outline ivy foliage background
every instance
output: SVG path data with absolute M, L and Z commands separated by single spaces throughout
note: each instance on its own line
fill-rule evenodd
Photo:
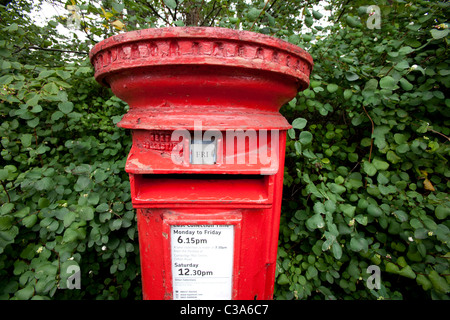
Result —
M 0 299 L 141 299 L 139 254 L 135 217 L 130 200 L 128 178 L 123 168 L 131 144 L 130 133 L 114 126 L 129 107 L 95 82 L 87 53 L 97 41 L 123 31 L 152 27 L 192 25 L 216 26 L 248 30 L 276 36 L 303 47 L 313 56 L 315 64 L 309 87 L 280 110 L 293 125 L 287 142 L 284 197 L 280 230 L 275 299 L 448 299 L 450 278 L 449 259 L 449 189 L 450 100 L 447 93 L 450 85 L 448 2 L 415 0 L 335 1 L 331 4 L 321 1 L 212 1 L 189 0 L 137 1 L 58 1 L 46 2 L 60 7 L 60 13 L 40 28 L 29 15 L 37 3 L 2 0 L 0 8 L 0 130 L 1 138 L 0 183 Z M 371 274 L 366 271 L 371 264 L 381 269 L 381 289 L 370 289 L 366 282 Z M 80 269 L 81 290 L 65 289 L 71 265 Z M 60 28 L 71 24 L 82 33 L 64 33 Z M 379 29 L 373 23 L 379 17 Z

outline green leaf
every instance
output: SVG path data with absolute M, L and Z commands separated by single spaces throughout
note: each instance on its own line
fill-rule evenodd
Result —
M 59 110 L 65 114 L 69 114 L 73 109 L 73 103 L 69 101 L 65 101 L 67 102 L 60 102 L 58 105 Z
M 111 228 L 110 228 L 112 231 L 120 229 L 120 228 L 122 225 L 122 220 L 120 219 L 116 219 L 112 221 Z
M 64 217 L 63 221 L 64 223 L 64 227 L 68 227 L 75 221 L 76 217 L 76 213 L 72 211 L 69 211 Z
M 61 79 L 66 80 L 70 78 L 71 77 L 71 73 L 67 71 L 60 70 L 56 70 L 56 73 Z M 113 5 L 114 7 L 114 4 Z
M 446 280 L 442 277 L 434 270 L 432 270 L 429 274 L 429 276 L 428 276 L 435 290 L 441 293 L 448 293 L 449 289 L 449 286 Z
M 22 134 L 20 138 L 22 145 L 27 148 L 31 146 L 32 137 L 34 137 L 30 134 Z
M 371 79 L 367 81 L 364 87 L 363 91 L 375 91 L 377 89 L 378 85 L 378 80 L 374 79 Z
M 371 163 L 367 161 L 366 160 L 363 164 L 363 169 L 366 174 L 370 176 L 374 176 L 376 174 L 377 170 L 375 166 Z
M 9 216 L 0 216 L 0 231 L 9 230 L 12 225 L 13 221 L 13 217 Z
M 58 110 L 54 112 L 51 117 L 51 120 L 56 121 L 63 117 L 64 115 L 65 114 L 60 111 Z
M 77 229 L 69 228 L 64 232 L 63 239 L 63 243 L 68 243 L 73 242 L 80 239 L 83 239 L 84 237 L 83 231 L 81 229 Z
M 377 218 L 381 216 L 383 212 L 378 206 L 373 204 L 369 204 L 367 208 L 367 213 L 372 216 Z
M 359 79 L 359 77 L 356 73 L 352 72 L 345 72 L 345 76 L 347 80 L 351 82 L 351 81 L 355 81 Z
M 397 82 L 395 79 L 390 76 L 386 76 L 380 79 L 380 86 L 383 90 L 384 89 L 394 90 L 395 87 Z
M 36 182 L 35 186 L 36 190 L 41 191 L 45 190 L 49 190 L 53 188 L 55 184 L 55 181 L 48 177 L 45 177 L 40 180 Z
M 58 86 L 53 82 L 50 82 L 43 86 L 43 90 L 51 94 L 56 95 L 58 94 L 59 90 Z
M 351 98 L 353 94 L 352 90 L 350 89 L 346 89 L 343 94 L 344 95 L 344 99 L 347 100 Z
M 399 271 L 399 267 L 393 263 L 391 262 L 387 262 L 386 265 L 386 272 L 393 273 L 397 274 Z
M 309 229 L 314 230 L 314 229 L 323 228 L 325 225 L 325 223 L 321 214 L 315 214 L 306 221 L 306 225 Z
M 302 152 L 302 146 L 300 142 L 299 141 L 295 141 L 294 145 L 296 152 L 300 155 Z
M 283 273 L 278 277 L 277 282 L 277 284 L 282 285 L 284 285 L 289 284 L 289 280 L 285 274 Z
M 333 93 L 337 91 L 339 87 L 338 86 L 338 85 L 331 83 L 327 85 L 327 91 L 331 93 Z
M 5 75 L 1 77 L 0 78 L 0 85 L 7 85 L 11 83 L 14 79 L 14 77 L 13 76 L 8 74 L 9 75 Z
M 42 106 L 38 105 L 34 106 L 30 111 L 30 112 L 35 113 L 39 113 L 43 111 L 43 110 Z
M 36 79 L 43 79 L 48 77 L 54 74 L 56 72 L 53 70 L 45 70 L 40 72 L 38 78 Z
M 87 176 L 81 175 L 83 176 L 79 176 L 75 186 L 77 191 L 81 191 L 87 189 L 90 184 L 91 181 L 89 177 Z
M 309 16 L 305 17 L 305 25 L 309 28 L 311 28 L 314 22 L 313 18 Z
M 325 214 L 326 210 L 324 204 L 321 202 L 315 202 L 314 207 L 313 205 L 313 209 L 314 213 L 319 214 Z
M 331 183 L 328 185 L 331 192 L 335 193 L 340 195 L 346 191 L 346 187 L 343 186 L 335 183 Z
M 437 218 L 441 220 L 445 220 L 450 214 L 450 207 L 447 207 L 443 205 L 438 205 L 435 209 L 435 214 Z
M 404 78 L 399 79 L 400 87 L 402 87 L 402 89 L 408 91 L 412 90 L 413 86 L 414 87 L 409 81 Z
M 312 134 L 308 131 L 302 131 L 299 136 L 299 140 L 302 145 L 307 145 L 311 143 L 313 138 Z
M 433 287 L 432 283 L 428 279 L 425 275 L 419 274 L 418 274 L 416 278 L 417 283 L 423 287 L 421 288 L 425 291 L 427 291 Z
M 408 221 L 409 217 L 407 213 L 402 210 L 397 210 L 392 213 L 400 222 L 404 222 Z
M 96 208 L 96 212 L 106 212 L 110 209 L 108 204 L 107 203 L 103 203 L 99 205 Z
M 304 128 L 306 126 L 307 122 L 307 120 L 303 118 L 296 118 L 292 123 L 293 128 L 296 129 L 300 129 L 300 130 Z
M 404 60 L 400 61 L 400 62 L 396 64 L 394 68 L 397 70 L 402 71 L 400 70 L 408 69 L 410 67 L 408 62 L 405 60 Z
M 355 252 L 361 252 L 359 251 L 367 252 L 368 250 L 368 241 L 364 238 L 357 237 L 353 237 L 350 241 L 350 249 Z
M 257 19 L 261 13 L 262 10 L 258 9 L 254 7 L 251 7 L 247 14 L 247 18 L 251 21 L 253 21 Z
M 313 17 L 318 20 L 322 18 L 323 16 L 323 14 L 318 11 L 314 10 L 312 12 Z
M 342 257 L 342 250 L 341 246 L 338 242 L 334 242 L 332 245 L 331 250 L 335 258 L 338 260 Z
M 35 93 L 29 95 L 32 97 L 30 97 L 26 100 L 26 104 L 29 106 L 36 106 L 38 103 L 40 99 L 40 95 Z
M 37 117 L 33 119 L 27 121 L 27 125 L 32 128 L 35 128 L 39 123 L 40 119 Z
M 177 7 L 177 4 L 175 0 L 163 0 L 164 4 L 169 8 L 173 10 Z
M 0 180 L 5 180 L 7 179 L 9 175 L 9 171 L 5 169 L 0 169 Z
M 355 216 L 355 220 L 360 224 L 366 226 L 368 222 L 368 219 L 366 215 L 358 214 L 359 215 Z
M 80 219 L 85 221 L 89 221 L 93 219 L 94 219 L 94 209 L 91 207 L 81 207 L 79 210 Z
M 355 18 L 349 15 L 346 16 L 346 21 L 349 26 L 353 28 L 361 26 L 361 23 L 360 23 L 358 18 Z
M 14 208 L 14 203 L 7 203 L 3 204 L 0 208 L 0 213 L 1 215 L 5 215 L 11 212 Z
M 438 30 L 436 29 L 432 29 L 430 32 L 433 39 L 437 40 L 446 37 L 449 33 L 449 29 Z
M 371 162 L 376 169 L 381 171 L 386 170 L 388 169 L 389 165 L 387 162 L 380 160 L 376 158 Z
M 27 228 L 32 228 L 36 223 L 38 219 L 37 215 L 36 214 L 32 214 L 32 215 L 26 217 L 22 219 L 22 221 L 23 225 Z
M 411 279 L 415 279 L 416 277 L 416 275 L 412 269 L 408 264 L 407 266 L 401 269 L 398 273 L 400 275 Z
M 310 265 L 309 265 L 306 271 L 306 275 L 305 273 L 307 279 L 309 280 L 314 278 L 317 277 L 318 273 L 318 271 L 314 266 Z
M 121 13 L 123 10 L 125 6 L 123 3 L 112 2 L 112 6 L 113 8 L 117 13 Z
M 19 290 L 15 293 L 15 297 L 16 297 L 20 300 L 28 300 L 33 296 L 34 292 L 34 288 L 33 284 L 28 284 L 26 287 L 20 290 Z
M 410 53 L 415 51 L 414 49 L 409 46 L 405 46 L 403 47 L 397 52 L 401 55 L 406 55 Z
M 396 153 L 390 150 L 390 152 L 389 150 L 386 156 L 387 160 L 394 164 L 395 164 L 401 161 L 402 160 L 399 156 L 398 157 Z
M 287 132 L 290 139 L 293 140 L 296 138 L 295 131 L 293 128 L 289 128 Z
M 341 209 L 344 215 L 350 218 L 353 218 L 354 214 L 355 214 L 356 208 L 355 206 L 348 204 L 340 204 L 339 208 Z

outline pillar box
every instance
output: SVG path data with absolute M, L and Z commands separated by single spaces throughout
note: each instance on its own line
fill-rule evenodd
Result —
M 117 125 L 131 130 L 133 138 L 125 169 L 129 173 L 132 203 L 137 210 L 137 217 L 144 299 L 271 299 L 273 295 L 283 181 L 286 132 L 291 126 L 279 112 L 280 107 L 295 97 L 298 91 L 308 87 L 310 74 L 313 64 L 311 56 L 302 49 L 279 39 L 256 33 L 219 28 L 181 27 L 140 30 L 116 35 L 97 44 L 90 52 L 90 59 L 95 68 L 95 77 L 98 82 L 111 88 L 115 95 L 129 104 L 130 110 Z

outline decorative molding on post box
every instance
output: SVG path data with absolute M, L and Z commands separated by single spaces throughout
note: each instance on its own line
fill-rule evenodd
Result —
M 204 130 L 213 129 L 219 130 L 234 129 L 263 129 L 286 130 L 291 126 L 278 112 L 282 105 L 292 99 L 298 91 L 307 88 L 309 84 L 309 77 L 313 64 L 311 56 L 301 48 L 282 40 L 257 33 L 219 28 L 197 27 L 177 27 L 175 28 L 145 29 L 117 35 L 100 42 L 90 51 L 90 59 L 95 68 L 95 77 L 98 82 L 110 87 L 115 95 L 129 104 L 130 110 L 117 125 L 121 127 L 131 129 L 158 130 L 174 130 L 183 128 L 191 131 L 196 120 L 204 120 Z
M 97 44 L 90 54 L 91 61 L 95 67 L 95 78 L 101 83 L 108 73 L 112 73 L 123 69 L 150 66 L 193 64 L 203 64 L 233 67 L 252 68 L 285 74 L 302 80 L 302 90 L 307 87 L 313 63 L 310 55 L 297 46 L 275 38 L 259 34 L 222 28 L 215 28 L 192 27 L 188 28 L 168 28 L 140 30 L 111 37 Z

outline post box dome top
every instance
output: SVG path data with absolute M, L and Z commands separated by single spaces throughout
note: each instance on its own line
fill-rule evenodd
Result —
M 252 32 L 212 27 L 172 27 L 168 28 L 157 28 L 138 30 L 113 36 L 96 44 L 90 53 L 90 59 L 95 68 L 95 77 L 97 81 L 109 87 L 108 75 L 132 68 L 175 65 L 199 65 L 224 66 L 255 69 L 274 72 L 284 75 L 294 77 L 298 83 L 299 89 L 305 89 L 309 84 L 309 76 L 313 66 L 313 61 L 310 55 L 301 48 L 280 39 Z

